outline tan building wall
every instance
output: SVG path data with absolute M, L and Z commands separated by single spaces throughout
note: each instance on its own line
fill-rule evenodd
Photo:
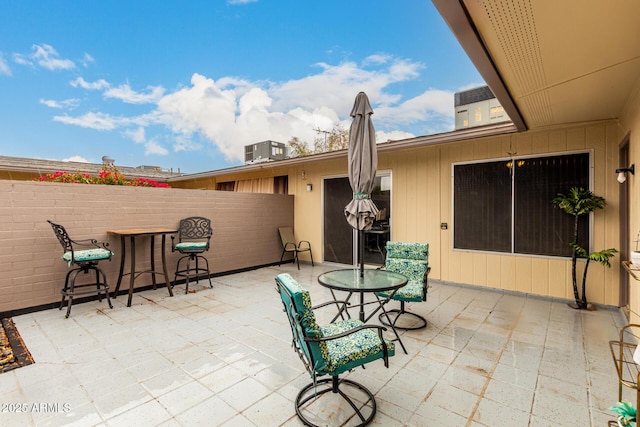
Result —
M 629 166 L 632 164 L 636 164 L 636 171 L 635 176 L 628 175 L 630 205 L 629 203 L 629 220 L 630 246 L 629 251 L 637 250 L 635 241 L 640 230 L 640 183 L 637 181 L 640 176 L 640 81 L 638 86 L 630 96 L 627 102 L 628 107 L 620 120 L 619 127 L 620 143 L 627 134 L 629 138 L 629 148 L 630 164 L 617 166 Z M 630 302 L 629 306 L 631 323 L 640 323 L 640 281 L 639 281 L 630 276 L 629 280 Z
M 593 251 L 619 246 L 618 204 L 619 188 L 614 171 L 618 166 L 618 145 L 622 137 L 617 122 L 609 121 L 531 132 L 519 133 L 406 149 L 387 150 L 380 145 L 378 171 L 392 171 L 392 210 L 391 239 L 398 241 L 424 241 L 430 244 L 431 277 L 440 280 L 572 300 L 571 261 L 567 259 L 461 251 L 452 249 L 452 164 L 458 162 L 502 158 L 508 157 L 509 153 L 520 156 L 590 150 L 593 154 L 593 191 L 607 200 L 606 208 L 595 213 L 593 225 Z M 347 175 L 346 153 L 338 158 L 281 167 L 277 162 L 254 171 L 238 174 L 217 174 L 215 178 L 218 182 L 267 176 L 289 175 L 289 193 L 295 195 L 295 230 L 296 238 L 310 240 L 317 260 L 322 257 L 322 178 Z M 617 306 L 619 301 L 620 261 L 616 256 L 610 269 L 594 263 L 590 264 L 587 285 L 587 297 L 593 303 Z M 448 223 L 448 230 L 440 230 L 441 223 Z M 306 192 L 307 183 L 312 183 L 313 191 Z M 580 273 L 585 262 L 579 262 Z
M 94 238 L 108 242 L 115 255 L 111 262 L 101 263 L 111 289 L 115 289 L 121 252 L 119 238 L 107 235 L 107 230 L 145 227 L 177 227 L 180 219 L 189 216 L 204 216 L 212 219 L 213 235 L 210 251 L 205 254 L 214 274 L 279 262 L 282 249 L 277 227 L 294 225 L 293 196 L 175 189 L 164 189 L 99 185 L 66 184 L 0 180 L 0 219 L 0 269 L 2 276 L 0 283 L 0 313 L 57 302 L 68 270 L 66 263 L 61 260 L 62 249 L 46 219 L 63 224 L 73 239 Z M 141 239 L 137 241 L 136 262 L 138 270 L 150 268 L 149 241 Z M 167 238 L 167 264 L 171 281 L 179 254 L 170 252 L 170 238 Z M 142 275 L 136 282 L 137 287 L 151 285 L 150 275 Z M 156 269 L 160 261 L 160 244 L 156 243 Z M 124 282 L 120 289 L 128 289 L 128 282 Z M 175 290 L 184 293 L 184 285 Z M 159 284 L 165 282 L 158 277 Z

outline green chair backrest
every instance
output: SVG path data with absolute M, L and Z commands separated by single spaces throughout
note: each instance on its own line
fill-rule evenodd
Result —
M 311 300 L 309 292 L 301 286 L 292 276 L 287 273 L 283 273 L 276 277 L 276 282 L 278 286 L 278 291 L 284 305 L 292 331 L 294 343 L 307 359 L 309 365 L 307 368 L 309 372 L 325 370 L 327 355 L 327 348 L 325 342 L 307 342 L 303 338 L 320 338 L 324 335 L 316 321 L 312 308 Z
M 403 275 L 411 281 L 417 281 L 424 282 L 428 268 L 428 257 L 429 247 L 428 243 L 417 243 L 395 242 L 388 241 L 386 247 L 386 254 L 385 269 L 389 271 L 395 272 Z

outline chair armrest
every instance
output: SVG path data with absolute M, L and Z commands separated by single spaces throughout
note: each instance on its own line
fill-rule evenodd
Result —
M 310 249 L 310 242 L 306 240 L 302 240 L 298 243 L 297 248 L 299 249 L 301 247 L 302 243 L 306 243 L 307 247 L 307 248 L 304 249 Z
M 101 248 L 109 250 L 109 243 L 107 242 L 100 242 L 95 239 L 84 239 L 76 240 L 70 239 L 71 245 L 72 245 L 72 249 L 75 251 L 74 245 L 90 247 L 99 248 Z
M 346 301 L 338 300 L 336 301 L 328 301 L 311 307 L 312 310 L 314 310 L 318 308 L 321 308 L 326 306 L 335 304 L 337 305 L 342 304 L 343 306 L 343 308 L 351 304 Z
M 428 283 L 428 276 L 430 272 L 431 268 L 432 267 L 427 267 L 423 279 L 423 296 L 422 300 L 426 302 L 428 289 L 429 288 Z
M 291 242 L 286 242 L 284 245 L 284 249 L 287 250 L 291 251 L 292 250 L 297 250 L 297 247 L 295 243 Z M 293 249 L 288 249 L 289 245 L 292 245 L 293 247 Z
M 329 336 L 326 336 L 318 338 L 314 338 L 304 337 L 304 340 L 310 342 L 316 342 L 327 341 L 348 336 L 361 330 L 368 329 L 377 329 L 382 342 L 384 343 L 384 339 L 382 337 L 382 332 L 388 329 L 384 327 L 379 325 L 361 325 L 347 331 L 337 334 Z

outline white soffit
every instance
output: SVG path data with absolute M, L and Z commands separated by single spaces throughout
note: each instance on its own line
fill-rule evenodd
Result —
M 640 75 L 640 1 L 634 0 L 601 1 L 597 0 L 550 1 L 545 0 L 462 0 L 492 60 L 529 128 L 613 118 L 619 117 L 629 95 Z

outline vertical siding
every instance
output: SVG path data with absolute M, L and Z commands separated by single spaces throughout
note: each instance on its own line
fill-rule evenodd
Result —
M 405 152 L 381 153 L 391 166 L 394 180 L 393 197 L 395 206 L 393 232 L 395 239 L 422 238 L 424 229 L 431 244 L 432 277 L 448 281 L 561 298 L 572 299 L 571 260 L 564 259 L 456 251 L 452 249 L 453 218 L 452 209 L 451 166 L 457 162 L 483 160 L 508 157 L 510 153 L 516 156 L 529 155 L 542 155 L 552 152 L 564 152 L 588 149 L 593 151 L 594 179 L 594 191 L 605 198 L 611 205 L 594 215 L 593 250 L 600 250 L 618 245 L 617 190 L 609 176 L 616 166 L 614 156 L 618 133 L 613 121 L 584 126 L 576 126 L 544 131 L 522 133 L 409 150 Z M 590 301 L 610 305 L 616 305 L 619 291 L 619 259 L 613 258 L 614 268 L 606 269 L 596 263 L 590 263 L 587 285 L 587 296 Z M 426 208 L 430 214 L 425 217 L 425 224 L 417 213 Z M 440 231 L 440 222 L 448 223 L 448 230 Z M 585 262 L 579 262 L 578 274 L 582 273 Z
M 637 181 L 640 176 L 640 132 L 640 80 L 634 90 L 630 95 L 626 105 L 626 109 L 621 116 L 618 131 L 618 143 L 622 141 L 625 136 L 629 133 L 629 152 L 630 164 L 635 164 L 637 169 L 635 176 L 628 176 L 630 204 L 630 210 L 629 229 L 631 236 L 630 250 L 636 250 L 635 242 L 637 233 L 640 231 L 640 186 Z M 631 277 L 629 278 L 630 298 L 630 323 L 640 323 L 640 282 Z M 611 152 L 611 156 L 616 159 L 618 158 L 618 146 L 616 145 Z M 622 166 L 629 166 L 627 165 L 618 165 L 616 160 L 616 168 Z
M 390 170 L 392 174 L 392 239 L 398 241 L 427 241 L 430 245 L 431 277 L 447 281 L 553 297 L 573 299 L 571 279 L 571 261 L 567 259 L 491 253 L 478 253 L 452 250 L 453 221 L 452 202 L 452 164 L 458 162 L 493 159 L 513 156 L 541 155 L 587 149 L 593 151 L 594 192 L 606 198 L 608 206 L 594 214 L 593 249 L 617 248 L 619 241 L 618 186 L 613 172 L 617 167 L 618 147 L 621 137 L 617 121 L 601 122 L 520 133 L 393 151 L 379 151 L 379 170 Z M 317 260 L 322 258 L 322 209 L 321 186 L 322 178 L 347 175 L 346 152 L 344 158 L 306 163 L 283 170 L 270 169 L 242 175 L 243 179 L 264 175 L 289 175 L 289 192 L 295 195 L 295 227 L 297 236 L 311 241 Z M 589 300 L 595 303 L 617 305 L 619 297 L 620 260 L 616 257 L 612 262 L 613 268 L 609 269 L 593 263 L 589 267 L 587 294 Z M 632 201 L 632 230 L 639 230 L 638 210 Z M 633 147 L 636 139 L 632 137 L 631 157 L 640 165 L 640 152 Z M 232 174 L 227 177 L 217 177 L 218 181 L 242 178 Z M 632 197 L 636 198 L 640 187 L 632 184 Z M 634 290 L 635 308 L 640 304 L 640 295 Z M 313 193 L 306 192 L 306 183 L 313 183 Z M 578 273 L 583 272 L 584 262 L 578 262 Z M 306 180 L 300 179 L 303 168 L 306 172 Z M 448 229 L 441 230 L 440 223 L 447 223 Z

